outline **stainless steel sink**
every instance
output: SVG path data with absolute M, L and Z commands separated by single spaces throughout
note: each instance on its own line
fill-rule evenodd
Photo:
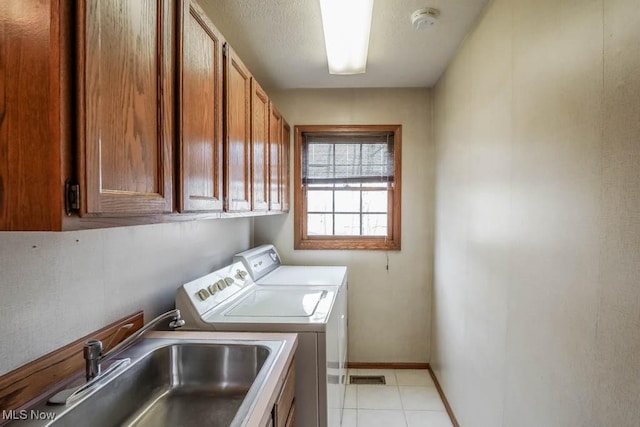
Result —
M 44 412 L 57 412 L 53 422 L 31 422 L 20 425 L 83 426 L 101 427 L 112 426 L 241 426 L 261 389 L 283 344 L 277 341 L 252 341 L 218 342 L 191 340 L 147 339 L 121 354 L 118 358 L 131 358 L 132 363 L 122 370 L 114 372 L 99 381 L 83 395 L 72 403 L 65 406 L 38 405 L 36 410 Z

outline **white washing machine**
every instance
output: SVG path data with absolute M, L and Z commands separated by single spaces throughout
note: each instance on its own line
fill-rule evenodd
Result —
M 344 397 L 345 363 L 341 356 L 341 320 L 346 317 L 341 308 L 346 309 L 346 288 L 333 285 L 275 285 L 261 286 L 256 284 L 251 277 L 250 272 L 240 261 L 181 286 L 176 294 L 176 307 L 181 310 L 182 316 L 186 323 L 182 329 L 197 330 L 272 332 L 298 332 L 299 343 L 296 358 L 296 425 L 302 427 L 335 427 L 340 425 Z
M 337 349 L 339 358 L 327 359 L 333 361 L 327 365 L 328 387 L 328 413 L 329 427 L 339 426 L 341 423 L 347 382 L 348 338 L 348 271 L 346 266 L 304 266 L 282 265 L 281 259 L 275 247 L 271 244 L 266 244 L 234 255 L 234 262 L 242 262 L 256 284 L 260 286 L 331 286 L 337 289 L 338 295 L 336 303 L 339 316 L 337 337 L 338 337 Z M 332 362 L 338 360 L 337 364 Z

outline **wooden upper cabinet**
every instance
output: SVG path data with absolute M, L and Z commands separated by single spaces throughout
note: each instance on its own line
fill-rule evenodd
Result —
M 269 209 L 272 211 L 282 211 L 282 193 L 281 182 L 282 176 L 281 172 L 282 150 L 282 117 L 274 105 L 270 102 L 269 135 L 269 186 L 270 190 Z
M 252 79 L 252 99 L 251 103 L 252 129 L 251 135 L 252 155 L 251 165 L 252 199 L 252 211 L 264 211 L 268 210 L 269 190 L 268 182 L 269 171 L 268 167 L 269 151 L 269 99 L 267 95 L 255 79 Z
M 282 209 L 284 211 L 289 211 L 290 207 L 290 155 L 291 133 L 289 124 L 282 117 L 282 161 L 281 165 Z
M 172 212 L 172 150 L 174 127 L 173 25 L 175 8 L 170 0 L 79 0 L 78 5 L 78 115 L 79 177 L 82 194 L 80 216 L 128 216 Z
M 286 138 L 287 128 L 266 95 L 230 47 L 225 55 L 223 38 L 193 0 L 0 0 L 0 230 L 57 231 L 182 220 L 174 211 L 200 213 L 209 218 L 211 212 L 279 211 L 287 208 L 287 154 L 281 138 Z
M 178 70 L 179 112 L 179 202 L 178 207 L 181 212 L 218 211 L 223 210 L 223 179 L 222 172 L 223 150 L 222 117 L 222 82 L 223 38 L 198 5 L 190 0 L 183 0 L 179 14 L 179 66 Z
M 247 211 L 251 210 L 251 113 L 250 107 L 251 101 L 251 74 L 230 46 L 226 43 L 224 66 L 224 75 L 226 110 L 225 135 L 225 190 L 226 210 L 230 212 Z

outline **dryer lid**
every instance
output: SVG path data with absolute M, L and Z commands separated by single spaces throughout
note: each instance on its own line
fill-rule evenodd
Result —
M 347 274 L 347 268 L 344 266 L 281 266 L 272 272 L 255 282 L 260 285 L 292 285 L 315 286 L 341 286 L 345 281 Z

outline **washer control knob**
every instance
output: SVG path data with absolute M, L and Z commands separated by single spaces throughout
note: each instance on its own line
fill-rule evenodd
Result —
M 236 274 L 235 276 L 236 278 L 241 280 L 245 280 L 246 277 L 248 273 L 246 271 L 240 270 L 238 269 Z
M 208 290 L 203 288 L 204 289 L 200 289 L 197 293 L 198 298 L 202 301 L 204 301 L 211 295 Z
M 208 288 L 211 295 L 214 295 L 216 293 L 220 290 L 217 285 L 217 283 L 212 283 Z
M 224 277 L 224 280 L 227 286 L 230 286 L 234 284 L 234 279 L 230 277 L 226 277 L 225 279 Z
M 227 286 L 226 281 L 221 279 L 216 282 L 216 283 L 219 290 L 225 289 Z

